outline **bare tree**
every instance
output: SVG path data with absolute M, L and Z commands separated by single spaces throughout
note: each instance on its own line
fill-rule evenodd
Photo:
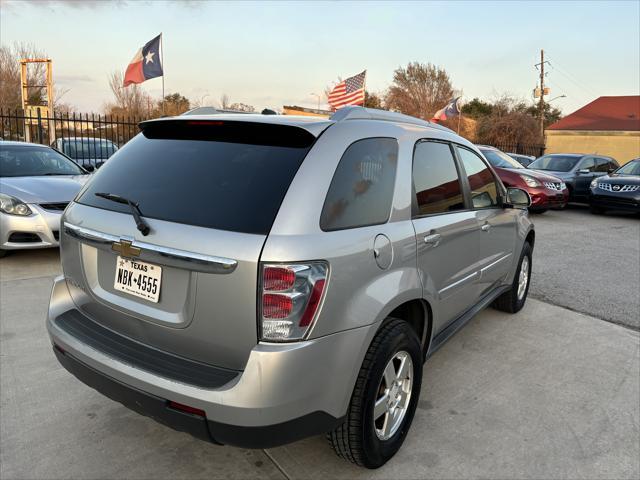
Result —
M 114 96 L 113 102 L 109 103 L 104 107 L 107 114 L 118 115 L 132 116 L 144 118 L 149 118 L 156 107 L 156 103 L 152 100 L 151 96 L 142 89 L 139 85 L 135 84 L 123 87 L 123 74 L 119 71 L 114 71 L 109 77 L 109 85 Z
M 435 112 L 444 106 L 452 98 L 454 91 L 449 76 L 445 70 L 429 63 L 423 64 L 412 62 L 405 67 L 401 67 L 395 70 L 392 84 L 389 88 L 385 101 L 386 108 L 424 119 L 430 119 Z
M 255 112 L 255 108 L 251 105 L 245 104 L 240 102 L 229 104 L 228 109 L 242 112 Z
M 480 117 L 477 124 L 476 137 L 476 142 L 496 145 L 501 143 L 514 144 L 521 144 L 542 143 L 538 121 L 532 116 L 526 103 L 508 95 L 504 95 L 493 102 L 490 114 Z
M 46 54 L 31 43 L 17 42 L 12 47 L 6 46 L 0 46 L 0 104 L 1 108 L 18 109 L 22 107 L 20 69 L 20 59 L 46 58 Z M 29 104 L 43 104 L 46 100 L 46 90 L 43 86 L 46 82 L 46 67 L 44 63 L 36 63 L 28 66 L 27 73 L 27 83 L 31 85 L 41 85 L 37 87 L 30 87 L 27 92 Z
M 224 110 L 229 109 L 231 104 L 229 95 L 225 93 L 221 95 L 219 103 L 220 103 L 220 108 Z

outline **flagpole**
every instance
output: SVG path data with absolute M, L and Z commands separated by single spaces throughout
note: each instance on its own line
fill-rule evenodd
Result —
M 165 76 L 164 53 L 164 46 L 163 33 L 161 32 L 161 54 L 162 76 L 162 114 L 164 117 L 165 113 Z
M 459 113 L 458 118 L 458 124 L 457 133 L 459 136 L 460 132 L 460 126 L 462 114 L 462 112 L 461 108 L 459 108 L 457 104 L 459 99 L 459 97 L 457 101 L 456 99 L 456 106 L 458 110 Z
M 367 108 L 366 107 L 366 80 L 367 72 L 365 69 L 365 74 L 363 82 L 363 107 Z

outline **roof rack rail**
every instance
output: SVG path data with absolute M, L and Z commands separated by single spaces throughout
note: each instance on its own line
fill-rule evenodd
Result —
M 329 119 L 338 122 L 357 119 L 379 120 L 396 122 L 430 127 L 452 132 L 450 129 L 441 125 L 407 115 L 395 112 L 369 108 L 358 106 L 347 106 L 336 111 Z

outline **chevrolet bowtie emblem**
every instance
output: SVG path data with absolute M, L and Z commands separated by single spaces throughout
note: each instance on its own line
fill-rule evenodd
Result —
M 140 248 L 132 246 L 132 242 L 125 240 L 121 240 L 118 242 L 114 242 L 112 245 L 112 250 L 118 253 L 123 256 L 128 257 L 134 257 L 139 256 L 141 252 Z

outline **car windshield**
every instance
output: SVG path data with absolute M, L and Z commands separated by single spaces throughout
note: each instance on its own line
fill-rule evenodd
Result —
M 78 175 L 86 173 L 80 167 L 70 160 L 54 150 L 48 147 L 26 146 L 9 146 L 0 144 L 0 177 L 42 176 L 51 175 Z
M 527 168 L 539 170 L 544 170 L 566 172 L 572 170 L 581 158 L 580 156 L 554 155 L 547 155 L 539 158 L 531 163 Z
M 70 157 L 74 159 L 108 159 L 117 149 L 114 143 L 108 140 L 89 138 L 73 138 L 71 139 L 64 139 L 62 142 L 62 151 Z
M 627 175 L 640 176 L 640 160 L 635 160 L 629 162 L 618 169 L 612 175 Z
M 498 150 L 486 149 L 480 149 L 483 154 L 492 166 L 501 168 L 505 168 L 520 169 L 524 168 L 521 164 L 504 153 Z

